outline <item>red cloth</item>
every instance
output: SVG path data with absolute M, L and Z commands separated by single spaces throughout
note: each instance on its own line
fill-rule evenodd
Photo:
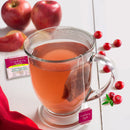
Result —
M 3 92 L 1 86 L 0 88 L 0 130 L 40 130 L 37 126 L 32 120 L 25 116 L 15 111 L 10 111 L 8 101 L 4 93 Z

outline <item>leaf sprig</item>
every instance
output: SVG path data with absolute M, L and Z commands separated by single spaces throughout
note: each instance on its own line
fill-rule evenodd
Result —
M 114 104 L 112 99 L 109 99 L 111 98 L 107 95 L 109 94 L 106 94 L 106 98 L 105 98 L 103 103 L 102 104 L 102 105 L 109 104 L 112 106 L 114 105 L 112 104 Z

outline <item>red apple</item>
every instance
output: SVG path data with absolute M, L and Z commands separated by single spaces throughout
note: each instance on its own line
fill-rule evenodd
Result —
M 16 33 L 19 33 L 17 32 L 21 33 L 24 39 L 25 40 L 27 37 L 24 33 L 18 30 L 13 30 L 9 31 L 6 35 L 6 36 L 9 35 Z M 22 43 L 21 49 L 23 49 L 23 45 Z M 24 43 L 24 41 L 22 42 Z
M 11 33 L 3 37 L 0 37 L 0 51 L 7 52 L 15 51 L 16 50 L 22 47 L 25 39 L 25 37 L 24 37 L 22 32 L 19 31 L 14 33 L 11 34 Z
M 39 1 L 33 6 L 31 14 L 31 18 L 33 23 L 38 30 L 41 29 L 43 29 L 47 27 L 58 26 L 60 23 L 62 15 L 61 8 L 60 4 L 57 2 L 53 0 L 42 0 L 44 1 Z
M 9 26 L 16 29 L 22 30 L 26 28 L 30 21 L 31 13 L 31 6 L 27 1 L 23 0 L 9 0 L 7 1 L 6 1 L 2 7 L 1 12 L 2 17 L 5 23 Z

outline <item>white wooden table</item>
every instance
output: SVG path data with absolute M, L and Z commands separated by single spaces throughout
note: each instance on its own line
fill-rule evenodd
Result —
M 121 80 L 125 82 L 125 88 L 122 90 L 115 90 L 111 88 L 106 92 L 112 91 L 123 96 L 123 100 L 122 104 L 111 107 L 110 105 L 102 106 L 102 101 L 103 97 L 94 101 L 87 103 L 93 110 L 93 119 L 90 124 L 83 127 L 78 130 L 116 130 L 114 129 L 121 130 L 130 130 L 130 98 L 130 61 L 129 57 L 130 53 L 130 41 L 129 37 L 130 23 L 130 16 L 129 14 L 130 10 L 129 6 L 130 4 L 129 0 L 70 0 L 57 0 L 61 4 L 63 16 L 62 20 L 61 25 L 68 26 L 72 26 L 80 28 L 84 30 L 88 31 L 93 34 L 97 30 L 101 30 L 103 33 L 103 38 L 96 41 L 97 47 L 97 51 L 104 44 L 102 43 L 108 42 L 112 43 L 117 38 L 121 39 L 123 43 L 121 47 L 117 49 L 118 48 L 113 48 L 109 51 L 106 52 L 107 56 L 111 58 L 114 62 L 116 67 L 117 75 L 117 80 Z M 18 78 L 20 79 L 7 80 L 6 77 L 4 59 L 11 56 L 21 56 L 25 55 L 23 50 L 19 50 L 14 52 L 8 53 L 0 52 L 0 84 L 7 97 L 9 101 L 11 111 L 14 110 L 24 114 L 33 120 L 38 124 L 41 129 L 48 130 L 48 128 L 45 128 L 40 122 L 37 115 L 37 108 L 40 104 L 40 103 L 34 92 L 32 88 L 32 84 L 30 78 L 31 77 Z M 94 65 L 94 73 L 92 85 L 96 88 L 101 87 L 105 80 L 104 76 L 97 71 L 96 65 Z M 0 37 L 4 36 L 8 31 L 12 30 L 12 28 L 7 27 L 0 16 Z M 24 32 L 28 36 L 34 28 L 35 29 L 31 22 Z M 32 6 L 35 4 L 36 0 L 28 0 Z M 0 0 L 0 9 L 3 3 L 7 0 Z M 99 80 L 97 79 L 99 75 Z

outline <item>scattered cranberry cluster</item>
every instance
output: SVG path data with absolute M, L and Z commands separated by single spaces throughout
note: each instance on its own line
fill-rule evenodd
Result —
M 122 101 L 122 96 L 120 95 L 115 95 L 115 93 L 114 92 L 110 92 L 108 95 L 115 105 L 116 104 L 120 104 Z M 115 88 L 119 90 L 123 89 L 124 87 L 124 82 L 120 81 L 117 81 L 115 84 Z
M 113 40 L 115 41 L 111 44 L 107 42 L 105 44 L 104 42 L 103 49 L 107 51 L 111 49 L 112 47 L 112 45 L 116 47 L 120 47 L 122 45 L 122 41 L 119 39 L 115 39 L 117 40 Z M 100 39 L 102 36 L 102 32 L 101 31 L 97 31 L 94 33 L 94 37 L 97 39 Z M 103 71 L 107 73 L 109 73 L 111 71 L 108 65 L 106 65 L 103 67 Z M 100 51 L 97 53 L 105 56 L 106 56 L 106 53 L 104 51 Z
M 103 103 L 102 104 L 102 105 L 109 104 L 112 106 L 115 104 L 120 104 L 122 101 L 122 96 L 121 95 L 117 95 L 113 92 L 109 92 L 109 94 L 106 94 L 106 98 L 105 98 Z M 121 81 L 117 81 L 115 84 L 115 88 L 118 89 L 123 89 L 124 87 L 124 83 Z
M 120 104 L 122 101 L 122 96 L 121 95 L 117 95 L 113 92 L 108 93 L 110 94 L 106 94 L 106 97 L 104 101 L 106 102 L 102 103 L 104 104 L 102 105 L 110 103 L 111 106 L 113 106 L 113 104 Z M 105 43 L 104 44 L 102 48 L 105 50 L 109 50 L 113 47 L 112 46 L 116 47 L 120 47 L 122 45 L 122 41 L 119 39 L 115 39 L 117 40 L 113 40 L 115 41 L 111 44 L 107 42 Z M 123 89 L 124 87 L 124 82 L 120 81 L 117 81 L 115 84 L 115 88 L 119 90 Z M 102 36 L 102 32 L 101 31 L 97 31 L 94 33 L 94 37 L 97 39 L 100 39 Z M 103 71 L 107 73 L 109 73 L 111 70 L 108 65 L 106 65 L 103 67 Z M 104 51 L 100 51 L 97 53 L 105 56 L 106 56 L 106 53 Z
M 103 49 L 106 50 L 110 50 L 112 47 L 112 45 L 116 47 L 120 47 L 122 45 L 122 41 L 119 39 L 118 39 L 114 40 L 115 41 L 111 44 L 107 42 L 105 44 L 104 42 Z M 94 34 L 94 36 L 96 39 L 100 39 L 102 36 L 102 32 L 100 31 L 96 31 Z M 103 67 L 103 71 L 107 73 L 109 73 L 111 71 L 108 65 L 106 65 Z M 100 51 L 97 53 L 105 56 L 106 56 L 106 53 L 104 51 Z

